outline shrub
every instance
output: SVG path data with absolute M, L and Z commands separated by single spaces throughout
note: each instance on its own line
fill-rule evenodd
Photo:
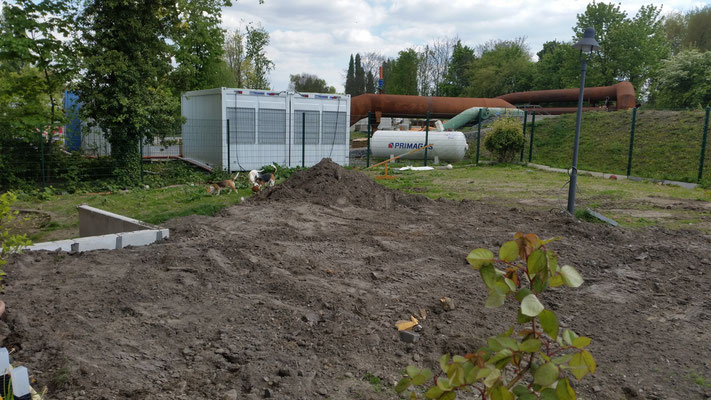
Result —
M 405 375 L 395 388 L 399 394 L 411 388 L 408 398 L 417 399 L 421 393 L 428 399 L 453 400 L 461 392 L 478 394 L 480 399 L 501 400 L 533 400 L 544 399 L 573 400 L 577 397 L 568 379 L 572 376 L 578 380 L 596 371 L 596 363 L 587 348 L 591 338 L 578 335 L 570 329 L 562 329 L 554 312 L 545 308 L 540 299 L 547 287 L 579 287 L 583 282 L 581 275 L 570 265 L 559 266 L 557 256 L 547 245 L 556 239 L 540 240 L 536 234 L 523 234 L 518 232 L 513 240 L 503 244 L 496 255 L 487 249 L 474 249 L 466 259 L 480 274 L 490 293 L 484 305 L 488 308 L 501 307 L 509 297 L 520 303 L 517 312 L 518 329 L 512 327 L 502 334 L 489 338 L 486 345 L 466 355 L 443 355 L 440 359 L 441 372 L 436 375 L 430 370 L 408 365 Z M 503 269 L 496 268 L 495 264 L 501 265 Z
M 10 234 L 10 230 L 8 224 L 15 219 L 18 213 L 17 211 L 12 211 L 11 206 L 17 198 L 11 191 L 0 195 L 0 281 L 5 274 L 1 269 L 7 262 L 4 258 L 9 254 L 18 251 L 23 247 L 31 244 L 26 235 Z
M 486 136 L 484 142 L 485 148 L 497 157 L 497 161 L 502 162 L 509 162 L 513 161 L 515 156 L 520 153 L 524 146 L 525 142 L 521 124 L 514 118 L 509 117 L 505 117 L 495 121 L 492 125 L 492 130 Z

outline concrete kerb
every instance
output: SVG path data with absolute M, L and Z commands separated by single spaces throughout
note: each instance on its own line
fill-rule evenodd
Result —
M 605 173 L 590 171 L 578 170 L 578 175 L 585 175 L 607 179 L 609 179 L 613 176 L 618 180 L 623 180 L 627 179 L 632 181 L 641 182 L 647 181 L 667 185 L 672 185 L 690 189 L 694 189 L 698 187 L 698 185 L 694 183 L 681 182 L 677 181 L 652 179 L 653 178 L 646 178 Z M 526 166 L 546 171 L 569 174 L 568 170 L 560 168 L 555 168 L 539 164 L 527 163 Z
M 80 227 L 80 238 L 40 243 L 23 248 L 24 251 L 38 251 L 43 250 L 48 251 L 81 252 L 96 250 L 112 250 L 124 248 L 130 246 L 145 246 L 169 237 L 169 230 L 134 219 L 85 205 L 78 206 Z

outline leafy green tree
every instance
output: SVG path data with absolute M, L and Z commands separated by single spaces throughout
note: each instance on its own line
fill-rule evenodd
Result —
M 679 12 L 674 12 L 667 15 L 664 19 L 664 28 L 667 40 L 669 42 L 670 48 L 672 54 L 678 54 L 683 48 L 686 38 L 688 27 L 688 14 L 686 15 Z
M 313 74 L 304 73 L 302 74 L 290 75 L 290 80 L 294 85 L 295 90 L 298 92 L 333 93 L 337 93 L 335 87 L 327 85 L 326 81 Z
M 253 75 L 253 66 L 246 55 L 245 47 L 246 33 L 239 27 L 227 35 L 224 46 L 224 60 L 232 76 L 235 83 L 234 87 L 244 88 L 248 79 L 247 77 Z
M 690 108 L 711 105 L 711 80 L 709 80 L 709 71 L 711 71 L 711 52 L 700 52 L 695 49 L 683 51 L 670 59 L 664 61 L 658 75 L 656 90 L 653 94 L 654 103 L 661 107 L 681 107 Z
M 593 54 L 588 65 L 588 86 L 611 85 L 620 80 L 628 80 L 636 87 L 640 97 L 644 96 L 642 89 L 646 87 L 663 60 L 670 55 L 670 47 L 667 41 L 662 18 L 660 16 L 661 9 L 653 5 L 642 6 L 633 19 L 629 18 L 619 5 L 592 2 L 588 5 L 585 12 L 577 16 L 578 21 L 574 29 L 574 41 L 579 40 L 587 27 L 594 27 L 602 50 Z
M 366 76 L 365 71 L 362 64 L 360 54 L 356 54 L 354 64 L 355 68 L 354 83 L 354 91 L 353 95 L 358 95 L 362 94 L 366 92 Z
M 494 97 L 508 93 L 527 90 L 531 89 L 534 67 L 528 48 L 523 37 L 514 40 L 492 41 L 480 47 L 480 57 L 473 61 L 469 70 L 469 85 L 465 92 L 469 97 Z
M 175 3 L 177 19 L 171 36 L 174 44 L 173 53 L 177 66 L 172 73 L 173 88 L 177 96 L 184 91 L 204 89 L 214 87 L 230 86 L 234 79 L 228 79 L 222 58 L 224 51 L 224 31 L 220 28 L 221 16 L 221 8 L 231 6 L 231 0 L 179 0 Z
M 366 82 L 365 93 L 375 93 L 376 87 L 376 83 L 375 78 L 372 71 L 368 71 L 366 77 Z
M 468 85 L 469 70 L 476 59 L 474 49 L 464 45 L 458 40 L 454 46 L 447 70 L 443 81 L 440 85 L 440 91 L 443 96 L 456 97 L 461 96 Z
M 697 8 L 689 12 L 687 15 L 688 22 L 686 34 L 684 36 L 683 43 L 684 47 L 688 48 L 693 47 L 703 52 L 711 50 L 711 5 L 708 5 L 702 8 Z
M 545 42 L 542 50 L 537 53 L 538 61 L 535 65 L 535 71 L 533 83 L 533 90 L 539 90 L 569 88 L 578 87 L 580 82 L 580 52 L 573 48 L 571 43 L 567 43 L 555 41 Z
M 355 64 L 353 55 L 351 54 L 348 68 L 346 78 L 345 86 L 345 90 L 346 94 L 350 94 L 354 97 L 356 95 L 355 80 Z
M 260 25 L 256 25 L 249 24 L 246 28 L 246 44 L 245 46 L 246 56 L 251 62 L 254 69 L 252 75 L 247 77 L 247 88 L 264 89 L 269 89 L 270 84 L 267 76 L 274 67 L 274 63 L 266 56 L 266 48 L 270 42 L 270 36 L 266 29 Z
M 178 98 L 171 93 L 169 79 L 171 68 L 172 47 L 168 42 L 176 20 L 174 1 L 162 0 L 94 0 L 86 5 L 80 18 L 83 43 L 81 50 L 84 74 L 78 85 L 84 119 L 93 120 L 103 131 L 110 144 L 116 165 L 115 173 L 126 186 L 136 184 L 139 179 L 139 141 L 155 137 L 163 137 L 176 132 L 181 120 L 178 110 Z
M 70 40 L 74 34 L 74 8 L 69 0 L 46 0 L 42 1 L 18 0 L 4 5 L 0 31 L 0 59 L 2 78 L 10 87 L 20 84 L 23 88 L 23 100 L 16 104 L 21 104 L 20 110 L 34 110 L 30 115 L 44 107 L 40 103 L 44 98 L 50 102 L 48 112 L 43 121 L 43 129 L 53 130 L 55 126 L 61 125 L 62 115 L 58 108 L 63 91 L 76 72 L 76 61 Z
M 387 90 L 388 95 L 389 94 L 418 95 L 418 83 L 417 79 L 418 63 L 418 54 L 416 50 L 411 48 L 399 52 L 398 58 L 392 62 L 392 67 L 389 73 L 389 80 Z

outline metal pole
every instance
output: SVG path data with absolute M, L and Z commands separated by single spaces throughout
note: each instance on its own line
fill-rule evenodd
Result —
M 703 131 L 702 146 L 700 160 L 698 177 L 698 181 L 702 180 L 704 161 L 705 157 L 706 143 L 708 134 L 709 116 L 711 109 L 711 107 L 707 106 L 705 116 L 705 121 Z
M 372 127 L 371 122 L 372 116 L 372 112 L 368 113 L 367 135 L 367 146 L 366 167 L 370 167 L 370 161 L 371 141 L 371 133 Z
M 627 176 L 628 178 L 631 174 L 632 158 L 633 153 L 634 139 L 635 132 L 636 120 L 637 107 L 633 108 L 632 117 L 630 136 L 629 150 L 628 153 Z
M 478 117 L 477 140 L 476 151 L 476 157 L 475 164 L 477 165 L 479 164 L 480 152 L 481 127 L 482 123 L 482 110 L 480 107 Z
M 230 143 L 230 122 L 228 118 L 226 121 L 227 136 L 226 134 L 227 152 L 227 163 L 228 167 L 227 168 L 228 172 L 231 172 L 231 157 L 230 152 L 231 154 Z
M 40 129 L 40 136 L 39 134 L 40 142 L 41 164 L 41 171 L 42 183 L 43 189 L 46 185 L 45 164 L 44 143 L 44 139 L 42 129 Z
M 305 119 L 306 115 L 304 111 L 302 114 L 302 167 L 305 168 Z
M 570 177 L 570 184 L 569 189 L 567 210 L 572 215 L 574 215 L 574 209 L 576 189 L 577 179 L 577 167 L 580 131 L 582 116 L 582 108 L 584 97 L 584 92 L 586 73 L 586 64 L 587 60 L 585 56 L 583 56 L 581 66 L 581 77 L 579 97 L 576 122 L 576 126 L 574 140 L 573 154 L 572 169 Z
M 424 166 L 427 166 L 428 154 L 428 147 L 427 149 L 428 143 L 429 129 L 430 115 L 429 110 L 426 115 L 426 126 L 425 133 L 426 131 L 425 146 L 426 146 L 424 152 Z
M 525 110 L 524 111 L 523 131 L 524 143 L 521 148 L 520 157 L 520 162 L 523 162 L 524 156 L 525 145 L 526 127 L 527 122 L 528 112 L 529 111 Z
M 532 158 L 533 142 L 534 138 L 535 122 L 536 112 L 534 109 L 532 112 L 532 123 L 530 135 L 529 152 L 528 162 L 530 163 L 532 162 Z
M 139 161 L 140 169 L 140 181 L 142 185 L 143 183 L 143 177 L 144 173 L 143 168 L 143 136 L 141 132 L 139 139 L 139 149 L 140 157 Z

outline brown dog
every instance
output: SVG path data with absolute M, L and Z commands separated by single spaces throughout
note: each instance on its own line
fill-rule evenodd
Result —
M 206 189 L 208 196 L 217 191 L 217 195 L 220 195 L 222 189 L 228 189 L 232 192 L 237 193 L 235 182 L 239 175 L 239 173 L 231 180 L 225 180 L 214 183 L 209 183 Z

